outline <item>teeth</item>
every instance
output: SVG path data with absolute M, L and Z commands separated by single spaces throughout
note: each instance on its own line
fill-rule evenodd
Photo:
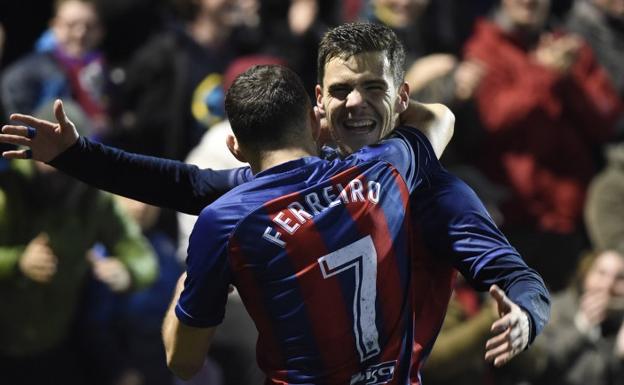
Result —
M 372 120 L 359 120 L 357 121 L 353 121 L 345 122 L 345 125 L 356 128 L 359 128 L 374 125 L 374 121 Z

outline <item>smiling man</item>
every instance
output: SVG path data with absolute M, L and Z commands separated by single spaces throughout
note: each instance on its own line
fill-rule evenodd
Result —
M 392 31 L 381 25 L 357 23 L 337 27 L 326 34 L 319 50 L 319 84 L 316 89 L 317 111 L 325 116 L 340 156 L 377 142 L 403 123 L 419 127 L 424 133 L 405 127 L 393 135 L 404 137 L 407 130 L 420 137 L 425 145 L 418 148 L 418 153 L 398 152 L 397 164 L 406 164 L 415 155 L 422 159 L 415 166 L 414 175 L 424 172 L 428 176 L 410 198 L 414 203 L 411 210 L 415 251 L 412 255 L 413 310 L 415 317 L 410 376 L 412 384 L 420 383 L 419 369 L 430 351 L 444 317 L 456 268 L 479 290 L 488 290 L 497 302 L 501 318 L 492 325 L 494 336 L 486 345 L 486 358 L 499 367 L 524 349 L 542 329 L 548 317 L 549 296 L 540 277 L 525 264 L 492 222 L 476 195 L 461 181 L 444 170 L 437 160 L 449 139 L 454 120 L 449 110 L 441 105 L 423 106 L 409 102 L 407 85 L 404 81 L 404 49 Z M 13 115 L 15 119 L 38 129 L 33 138 L 33 130 L 23 126 L 4 126 L 0 140 L 32 147 L 35 158 L 46 160 L 88 183 L 140 200 L 196 214 L 206 205 L 223 193 L 223 186 L 235 186 L 252 178 L 251 169 L 238 169 L 219 176 L 213 170 L 202 170 L 182 163 L 128 154 L 78 138 L 66 116 L 57 108 L 59 124 L 39 121 L 23 115 Z M 288 232 L 314 215 L 314 209 L 322 213 L 340 203 L 339 197 L 329 199 L 327 204 L 311 195 L 306 207 L 292 208 L 300 216 L 276 216 L 273 220 L 278 227 L 269 228 L 269 236 L 278 247 Z M 353 188 L 352 200 L 375 197 L 375 186 L 364 194 L 363 185 Z M 22 150 L 6 154 L 15 158 L 25 157 L 26 153 Z M 111 173 L 111 162 L 124 172 Z M 375 373 L 365 371 L 360 373 L 364 378 Z M 332 186 L 329 192 L 339 195 Z

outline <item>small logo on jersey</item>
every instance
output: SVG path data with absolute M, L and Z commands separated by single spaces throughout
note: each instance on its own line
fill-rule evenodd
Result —
M 369 367 L 364 371 L 352 376 L 350 383 L 350 385 L 369 385 L 386 384 L 392 380 L 395 369 L 396 361 L 389 361 L 380 364 Z

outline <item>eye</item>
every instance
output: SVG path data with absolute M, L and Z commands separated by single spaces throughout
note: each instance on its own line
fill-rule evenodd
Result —
M 375 92 L 384 92 L 386 91 L 386 87 L 384 85 L 380 84 L 368 84 L 370 85 L 366 85 L 365 89 L 368 91 Z
M 349 94 L 351 92 L 352 88 L 345 86 L 337 86 L 333 87 L 330 87 L 329 92 L 330 95 L 335 98 L 341 100 L 346 99 L 346 98 Z

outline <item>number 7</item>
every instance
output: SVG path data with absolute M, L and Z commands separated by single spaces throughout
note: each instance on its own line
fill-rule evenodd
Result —
M 353 308 L 354 322 L 353 327 L 357 349 L 360 357 L 360 361 L 364 361 L 379 353 L 378 332 L 376 326 L 376 310 L 375 306 L 376 298 L 377 256 L 372 239 L 369 235 L 359 240 L 318 259 L 322 274 L 325 279 L 332 277 L 349 269 L 355 269 L 355 294 L 353 300 Z

